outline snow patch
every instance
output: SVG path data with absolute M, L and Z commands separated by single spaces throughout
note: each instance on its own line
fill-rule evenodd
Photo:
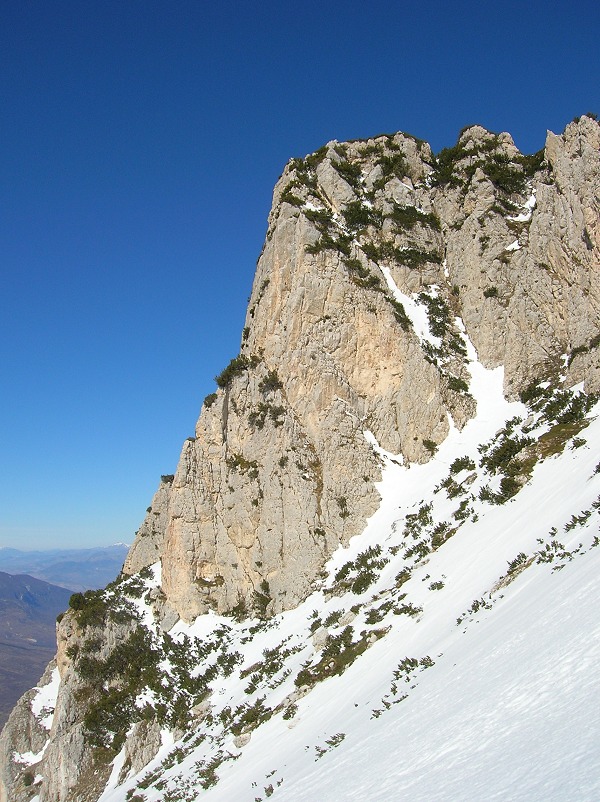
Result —
M 30 766 L 39 763 L 42 759 L 50 743 L 50 739 L 48 739 L 42 749 L 37 754 L 30 751 L 23 753 L 13 752 L 13 761 L 26 766 Z
M 38 686 L 36 694 L 31 701 L 30 708 L 33 714 L 38 720 L 41 726 L 45 729 L 49 731 L 51 727 L 58 694 L 60 683 L 60 675 L 57 667 L 52 672 L 51 678 L 49 683 L 43 686 Z
M 412 297 L 404 294 L 397 286 L 388 267 L 380 264 L 380 268 L 386 280 L 388 286 L 395 300 L 402 304 L 407 315 L 420 342 L 426 342 L 430 344 L 435 348 L 441 348 L 441 339 L 432 335 L 429 326 L 429 319 L 426 308 Z
M 510 216 L 506 219 L 516 222 L 526 222 L 530 220 L 534 209 L 536 205 L 536 192 L 537 191 L 533 190 L 531 196 L 524 202 L 523 207 L 524 211 L 515 216 Z

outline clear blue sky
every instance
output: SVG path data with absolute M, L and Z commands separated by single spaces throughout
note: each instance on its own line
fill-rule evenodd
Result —
M 31 548 L 102 545 L 132 539 L 162 473 L 174 473 L 183 439 L 192 434 L 203 397 L 214 389 L 213 378 L 237 351 L 256 261 L 262 245 L 273 186 L 288 158 L 310 153 L 326 142 L 403 130 L 428 140 L 436 151 L 455 142 L 459 128 L 476 121 L 495 131 L 509 130 L 523 152 L 542 148 L 547 128 L 559 132 L 575 115 L 600 110 L 598 55 L 600 13 L 596 2 L 302 2 L 206 2 L 186 0 L 1 0 L 0 5 L 0 305 L 0 546 Z

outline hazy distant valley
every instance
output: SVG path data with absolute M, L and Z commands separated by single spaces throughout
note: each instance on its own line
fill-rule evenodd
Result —
M 10 574 L 26 574 L 54 585 L 68 589 L 73 592 L 104 587 L 115 579 L 121 568 L 130 546 L 121 543 L 105 547 L 97 547 L 76 549 L 20 550 L 12 548 L 0 548 L 0 570 Z
M 104 548 L 34 551 L 30 552 L 7 548 L 0 549 L 0 728 L 4 723 L 19 697 L 39 680 L 56 650 L 56 617 L 67 609 L 72 592 L 103 587 L 118 575 L 127 552 L 127 546 L 120 544 Z

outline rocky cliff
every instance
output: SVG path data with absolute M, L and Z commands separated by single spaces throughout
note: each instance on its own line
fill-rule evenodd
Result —
M 121 780 L 140 771 L 167 742 L 183 736 L 191 716 L 204 721 L 215 678 L 227 679 L 235 664 L 225 646 L 225 629 L 202 634 L 202 645 L 182 644 L 169 634 L 209 613 L 263 622 L 298 605 L 326 580 L 325 564 L 340 544 L 347 545 L 376 511 L 385 453 L 406 466 L 427 463 L 451 431 L 462 430 L 478 411 L 471 384 L 473 349 L 483 370 L 504 366 L 504 394 L 508 401 L 543 396 L 549 386 L 559 394 L 583 382 L 589 401 L 567 394 L 562 399 L 561 414 L 586 415 L 600 387 L 600 125 L 588 115 L 570 124 L 562 135 L 548 134 L 543 152 L 522 156 L 507 133 L 496 135 L 476 125 L 463 131 L 454 147 L 433 155 L 428 144 L 402 133 L 347 143 L 331 142 L 312 155 L 289 162 L 275 188 L 265 244 L 260 256 L 238 354 L 216 379 L 217 391 L 205 399 L 194 437 L 185 442 L 175 476 L 164 476 L 125 563 L 123 579 L 107 592 L 78 597 L 60 624 L 57 670 L 42 681 L 42 688 L 57 682 L 48 737 L 32 718 L 32 698 L 24 697 L 1 736 L 5 758 L 0 800 L 30 800 L 34 786 L 40 801 L 97 800 L 110 775 Z M 498 497 L 515 495 L 530 475 L 510 459 Z M 196 659 L 217 654 L 211 671 L 191 679 L 183 657 L 197 649 Z M 231 731 L 242 738 L 248 724 L 241 712 Z M 358 642 L 362 651 L 383 635 L 375 631 Z M 93 683 L 102 683 L 110 701 L 96 695 Z M 157 669 L 167 658 L 174 669 Z M 144 625 L 158 628 L 151 638 Z
M 259 260 L 239 354 L 217 379 L 219 390 L 205 401 L 194 439 L 186 441 L 175 478 L 164 481 L 125 566 L 128 573 L 150 564 L 165 552 L 163 586 L 168 606 L 187 621 L 211 608 L 222 613 L 237 606 L 272 613 L 292 607 L 305 597 L 329 554 L 361 529 L 378 504 L 379 461 L 362 434 L 368 428 L 382 447 L 411 461 L 424 461 L 448 433 L 448 414 L 460 428 L 475 412 L 468 390 L 463 332 L 455 322 L 459 317 L 486 367 L 505 366 L 505 390 L 513 398 L 535 378 L 565 371 L 571 384 L 583 379 L 592 392 L 600 387 L 598 329 L 600 303 L 598 198 L 600 125 L 584 116 L 559 136 L 549 133 L 545 151 L 530 157 L 520 155 L 508 134 L 495 135 L 478 126 L 463 131 L 456 146 L 435 156 L 428 145 L 404 134 L 345 144 L 332 142 L 304 160 L 291 160 L 276 187 L 265 245 Z M 417 332 L 407 316 L 407 305 L 416 306 L 424 324 Z

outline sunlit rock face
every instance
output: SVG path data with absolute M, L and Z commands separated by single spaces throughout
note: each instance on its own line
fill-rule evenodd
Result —
M 456 146 L 434 157 L 428 145 L 404 134 L 345 144 L 332 142 L 305 160 L 291 160 L 276 187 L 266 240 L 258 265 L 242 338 L 240 356 L 222 376 L 216 395 L 205 403 L 193 439 L 186 441 L 173 483 L 162 484 L 124 568 L 130 572 L 163 557 L 163 587 L 169 612 L 190 619 L 209 608 L 222 612 L 238 607 L 271 613 L 292 607 L 305 597 L 325 560 L 338 545 L 360 531 L 378 504 L 379 464 L 362 432 L 371 430 L 382 447 L 410 461 L 424 461 L 448 433 L 449 417 L 461 428 L 476 409 L 467 389 L 461 319 L 485 366 L 505 365 L 505 392 L 511 398 L 544 372 L 564 373 L 595 391 L 600 385 L 597 344 L 599 303 L 598 242 L 599 125 L 584 116 L 559 136 L 549 133 L 544 153 L 523 158 L 508 134 L 495 135 L 476 125 L 463 131 Z

